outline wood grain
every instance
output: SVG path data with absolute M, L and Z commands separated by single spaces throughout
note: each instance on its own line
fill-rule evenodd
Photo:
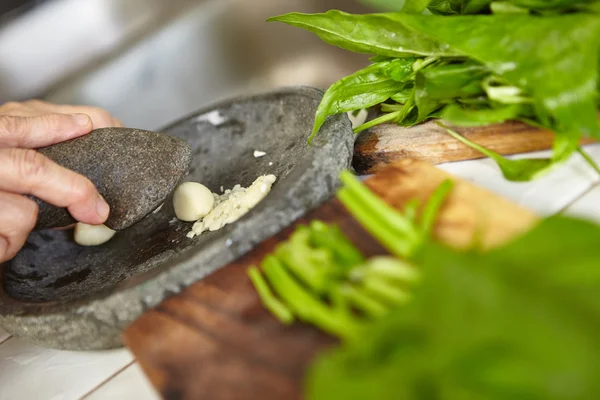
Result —
M 246 399 L 300 399 L 303 379 L 307 367 L 317 353 L 336 343 L 333 339 L 309 326 L 298 323 L 291 326 L 283 326 L 272 318 L 263 307 L 246 274 L 247 268 L 260 262 L 264 256 L 291 233 L 296 225 L 315 218 L 337 223 L 355 244 L 368 256 L 385 253 L 384 249 L 362 229 L 337 200 L 333 199 L 274 237 L 262 243 L 250 253 L 165 301 L 142 316 L 125 331 L 124 339 L 159 392 L 167 399 L 209 399 L 213 400 Z M 454 178 L 455 188 L 442 208 L 435 232 L 438 239 L 452 246 L 463 247 L 471 243 L 475 234 L 480 234 L 482 244 L 487 247 L 498 246 L 536 223 L 536 216 L 514 204 L 468 182 Z M 395 208 L 401 209 L 413 198 L 425 200 L 442 181 L 451 176 L 423 161 L 404 160 L 387 168 L 367 181 L 368 186 Z
M 379 171 L 387 165 L 402 159 L 416 159 L 436 164 L 447 162 L 476 159 L 485 157 L 481 153 L 460 142 L 448 135 L 446 131 L 433 121 L 429 121 L 422 124 L 408 128 L 399 126 L 395 124 L 384 124 L 376 126 L 359 134 L 355 143 L 353 166 L 359 174 L 371 174 Z M 466 128 L 452 127 L 458 132 L 464 135 L 467 139 L 504 155 L 518 154 L 551 149 L 554 136 L 553 132 L 535 128 L 520 122 L 507 122 L 507 123 L 478 127 Z M 592 139 L 585 139 L 580 143 L 585 144 L 594 143 Z

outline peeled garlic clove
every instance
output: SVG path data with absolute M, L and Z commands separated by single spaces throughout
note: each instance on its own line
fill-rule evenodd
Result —
M 175 213 L 178 219 L 182 221 L 191 222 L 197 221 L 205 216 L 210 212 L 214 205 L 215 200 L 211 191 L 200 183 L 194 182 L 184 182 L 175 191 L 173 197 L 173 201 Z
M 97 246 L 108 242 L 115 234 L 117 232 L 103 225 L 90 225 L 82 223 L 76 223 L 74 230 L 74 238 L 76 243 L 83 246 Z

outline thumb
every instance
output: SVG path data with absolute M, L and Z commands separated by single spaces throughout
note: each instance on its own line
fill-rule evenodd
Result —
M 0 148 L 37 148 L 46 146 L 64 141 L 87 134 L 92 130 L 92 122 L 89 116 L 85 114 L 48 114 L 34 117 L 0 116 Z

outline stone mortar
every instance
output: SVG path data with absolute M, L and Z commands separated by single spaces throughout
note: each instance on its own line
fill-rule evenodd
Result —
M 94 350 L 121 347 L 121 331 L 148 309 L 246 253 L 259 243 L 275 234 L 309 211 L 332 197 L 338 185 L 338 172 L 350 166 L 354 139 L 349 119 L 344 114 L 329 118 L 310 147 L 307 143 L 315 112 L 323 93 L 316 88 L 284 88 L 270 93 L 234 99 L 206 109 L 171 125 L 160 131 L 186 140 L 193 150 L 194 158 L 189 175 L 183 180 L 200 181 L 217 193 L 221 186 L 229 188 L 236 184 L 248 185 L 259 175 L 272 173 L 279 177 L 270 194 L 243 218 L 219 231 L 203 234 L 191 240 L 185 236 L 193 224 L 176 221 L 170 198 L 161 209 L 133 226 L 119 233 L 107 244 L 93 248 L 80 247 L 73 243 L 71 231 L 41 231 L 32 233 L 25 247 L 12 261 L 0 265 L 0 326 L 14 335 L 48 347 L 75 350 Z M 266 151 L 266 156 L 254 159 L 253 150 Z

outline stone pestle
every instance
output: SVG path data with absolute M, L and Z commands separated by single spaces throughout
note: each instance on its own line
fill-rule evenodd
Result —
M 101 128 L 93 131 L 87 135 L 40 149 L 38 151 L 62 166 L 77 172 L 89 178 L 111 207 L 110 215 L 105 225 L 114 230 L 124 230 L 139 221 L 158 207 L 166 199 L 189 170 L 192 160 L 192 152 L 188 144 L 183 140 L 161 133 L 128 128 Z M 62 227 L 76 222 L 65 208 L 58 208 L 32 196 L 39 206 L 39 212 L 36 230 Z

